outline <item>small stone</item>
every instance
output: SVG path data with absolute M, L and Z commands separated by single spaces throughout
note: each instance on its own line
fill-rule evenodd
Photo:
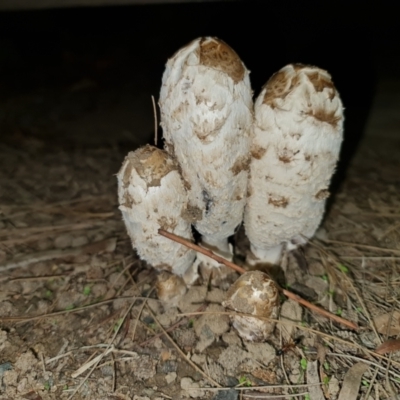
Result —
M 98 298 L 102 298 L 107 292 L 108 288 L 107 284 L 103 283 L 97 283 L 92 286 L 91 291 L 94 297 Z
M 199 366 L 201 366 L 205 364 L 206 362 L 206 355 L 202 354 L 196 354 L 196 353 L 192 355 L 191 360 L 193 362 Z
M 28 351 L 21 354 L 16 361 L 14 365 L 15 370 L 19 372 L 23 375 L 25 375 L 29 370 L 33 369 L 37 365 L 38 361 L 32 352 L 32 351 L 28 350 Z
M 54 240 L 54 246 L 59 249 L 63 249 L 71 246 L 72 242 L 72 236 L 68 234 L 64 234 L 59 236 Z
M 315 276 L 309 276 L 305 282 L 307 286 L 315 291 L 318 295 L 325 294 L 328 290 L 328 284 L 326 281 L 319 277 Z
M 71 246 L 74 247 L 78 247 L 86 245 L 89 241 L 87 237 L 85 236 L 78 236 L 80 237 L 73 238 L 72 241 Z
M 37 242 L 37 246 L 38 250 L 42 250 L 41 251 L 50 249 L 53 245 L 53 241 L 47 238 L 45 239 L 40 240 Z
M 276 352 L 274 348 L 266 342 L 260 343 L 246 342 L 246 347 L 248 351 L 250 354 L 249 358 L 256 360 L 263 364 L 267 364 L 271 361 L 276 357 Z
M 223 333 L 222 339 L 226 344 L 231 345 L 241 346 L 241 340 L 237 334 L 233 331 L 232 331 L 224 334 Z
M 208 326 L 210 329 L 217 337 L 220 336 L 228 331 L 230 326 L 229 321 L 229 316 L 220 313 L 225 312 L 224 308 L 217 304 L 210 304 L 206 310 L 206 314 L 202 315 L 199 319 L 195 321 L 194 326 L 195 332 L 199 338 L 204 326 Z M 214 312 L 216 314 L 208 314 Z
M 159 363 L 157 368 L 157 372 L 160 373 L 164 374 L 169 375 L 176 372 L 178 367 L 177 362 L 173 360 L 169 360 L 162 363 Z
M 309 263 L 308 270 L 310 275 L 313 276 L 323 276 L 325 273 L 325 268 L 321 262 L 317 261 L 312 261 Z
M 195 346 L 196 342 L 196 336 L 194 330 L 190 328 L 181 328 L 183 329 L 178 329 L 174 331 L 173 336 L 179 347 L 187 350 L 190 349 Z
M 233 389 L 228 390 L 220 391 L 213 397 L 213 399 L 211 400 L 237 400 L 239 397 L 239 392 Z
M 204 398 L 204 391 L 198 389 L 200 386 L 198 382 L 194 382 L 192 378 L 186 377 L 185 377 L 181 379 L 181 386 L 182 390 L 186 391 L 192 398 Z
M 165 381 L 166 379 L 167 384 L 170 384 L 175 381 L 177 376 L 176 372 L 172 372 L 170 373 L 165 376 Z
M 173 307 L 166 309 L 164 313 L 157 315 L 158 321 L 163 327 L 168 327 L 177 322 L 178 318 L 179 320 L 178 313 L 178 309 Z
M 222 302 L 226 300 L 226 291 L 224 291 L 218 288 L 213 288 L 207 293 L 206 300 L 207 302 L 212 303 L 222 304 Z
M 199 335 L 199 340 L 196 345 L 196 349 L 198 352 L 202 352 L 211 345 L 215 341 L 216 337 L 214 333 L 213 333 L 208 325 L 204 325 Z
M 186 293 L 180 300 L 178 306 L 182 313 L 195 312 L 205 300 L 207 293 L 207 286 L 194 286 L 189 289 Z
M 236 374 L 236 369 L 241 362 L 246 359 L 249 355 L 247 352 L 238 346 L 233 345 L 226 348 L 228 349 L 223 350 L 218 359 L 218 361 L 225 369 L 227 374 L 232 376 Z
M 227 379 L 224 371 L 222 366 L 218 363 L 214 361 L 210 360 L 208 361 L 206 369 L 209 375 L 210 376 L 217 382 L 223 386 L 226 386 L 227 382 Z

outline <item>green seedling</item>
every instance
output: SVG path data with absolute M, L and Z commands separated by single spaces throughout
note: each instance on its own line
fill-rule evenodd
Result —
M 306 371 L 307 367 L 307 359 L 303 358 L 302 358 L 300 362 L 301 367 L 303 371 Z
M 122 318 L 118 319 L 116 323 L 115 322 L 113 329 L 115 333 L 121 326 L 124 320 L 125 319 Z
M 83 294 L 86 296 L 89 296 L 91 292 L 91 287 L 90 285 L 86 285 L 83 290 Z
M 241 386 L 250 387 L 252 386 L 252 382 L 245 376 L 241 376 L 239 379 L 239 383 Z
M 338 267 L 342 272 L 347 273 L 349 272 L 348 268 L 344 265 L 342 264 L 338 264 Z

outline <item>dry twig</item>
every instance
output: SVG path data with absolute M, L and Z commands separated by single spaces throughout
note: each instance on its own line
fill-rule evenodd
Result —
M 159 234 L 207 256 L 208 256 L 216 261 L 229 267 L 242 274 L 246 273 L 246 270 L 227 260 L 215 254 L 211 251 L 203 248 L 187 240 L 165 230 L 159 228 Z M 358 330 L 358 326 L 352 322 L 331 313 L 303 299 L 299 296 L 285 289 L 281 288 L 282 293 L 289 298 L 318 313 L 323 316 L 333 320 L 346 326 L 354 330 Z

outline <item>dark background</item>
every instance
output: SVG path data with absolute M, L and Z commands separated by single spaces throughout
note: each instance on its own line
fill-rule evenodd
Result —
M 251 72 L 252 85 L 256 95 L 269 76 L 287 63 L 298 62 L 317 65 L 329 71 L 341 95 L 346 109 L 345 138 L 338 175 L 339 179 L 362 136 L 374 96 L 378 77 L 399 75 L 400 57 L 397 17 L 383 6 L 373 8 L 351 2 L 351 8 L 340 2 L 321 2 L 283 1 L 278 4 L 265 1 L 218 2 L 60 9 L 0 13 L 0 100 L 3 105 L 0 111 L 0 134 L 4 140 L 18 127 L 26 135 L 40 135 L 47 141 L 74 143 L 76 138 L 66 127 L 71 120 L 79 120 L 78 114 L 106 113 L 107 106 L 126 109 L 124 126 L 131 134 L 120 137 L 117 130 L 87 129 L 80 135 L 83 143 L 109 142 L 112 138 L 120 145 L 131 147 L 148 142 L 152 136 L 152 110 L 149 98 L 152 93 L 157 99 L 165 62 L 176 50 L 198 36 L 218 36 L 235 49 Z M 30 105 L 29 112 L 21 113 L 9 106 L 10 99 L 18 99 L 31 93 L 43 93 L 45 106 Z M 71 86 L 85 79 L 95 83 L 94 87 L 69 96 Z M 145 122 L 140 124 L 133 96 L 145 99 L 142 116 Z M 109 119 L 119 118 L 119 125 L 125 117 L 114 113 Z M 27 107 L 27 102 L 22 101 L 21 107 Z

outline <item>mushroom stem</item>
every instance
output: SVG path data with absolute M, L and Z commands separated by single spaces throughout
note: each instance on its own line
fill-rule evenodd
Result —
M 284 246 L 282 242 L 281 244 L 272 247 L 266 248 L 261 248 L 251 244 L 250 248 L 252 253 L 256 259 L 250 258 L 252 257 L 247 257 L 247 261 L 249 265 L 255 265 L 261 263 L 278 264 L 282 258 L 282 254 Z
M 224 258 L 231 259 L 232 259 L 232 250 L 227 238 L 217 238 L 210 236 L 204 236 L 206 235 L 202 236 L 202 245 L 205 247 L 215 251 L 216 249 L 216 252 L 223 256 L 228 256 Z

